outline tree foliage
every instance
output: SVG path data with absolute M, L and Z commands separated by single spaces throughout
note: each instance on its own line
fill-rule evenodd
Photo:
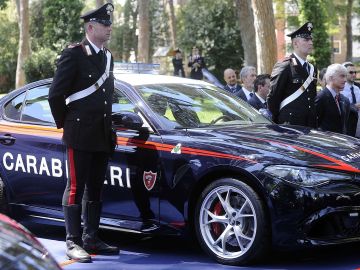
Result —
M 303 18 L 303 22 L 309 21 L 312 22 L 314 27 L 313 32 L 313 37 L 314 49 L 313 54 L 314 61 L 318 68 L 320 69 L 329 65 L 331 61 L 331 49 L 330 38 L 328 32 L 328 22 L 326 14 L 327 14 L 325 6 L 326 1 L 301 0 L 299 1 L 300 7 L 300 11 Z
M 233 0 L 191 0 L 183 9 L 179 15 L 178 26 L 178 42 L 182 48 L 190 53 L 192 46 L 197 45 L 201 48 L 209 69 L 219 78 L 223 78 L 223 71 L 227 68 L 240 69 L 243 62 L 243 52 L 237 18 Z
M 30 82 L 42 79 L 49 78 L 53 77 L 55 70 L 55 62 L 57 55 L 57 53 L 49 48 L 44 48 L 32 54 L 31 58 L 26 61 L 24 67 L 26 79 L 29 83 Z
M 38 0 L 33 2 L 31 9 L 31 31 L 32 35 L 37 41 L 36 45 L 45 48 L 50 48 L 59 52 L 68 44 L 73 42 L 80 41 L 82 37 L 82 23 L 80 19 L 81 12 L 84 6 L 83 1 L 79 0 L 59 0 L 55 1 L 51 0 Z
M 3 93 L 7 92 L 9 90 L 14 88 L 15 83 L 16 65 L 17 61 L 18 45 L 19 32 L 18 25 L 14 17 L 14 20 L 10 19 L 6 11 L 0 11 L 1 20 L 0 21 L 0 77 L 0 92 Z
M 130 58 L 131 51 L 135 51 L 136 54 L 137 42 L 136 31 L 138 10 L 137 5 L 137 0 L 126 0 L 125 4 L 123 8 L 121 24 L 114 24 L 113 26 L 112 37 L 109 45 L 112 50 L 112 52 L 116 57 L 120 61 L 128 62 Z
M 150 7 L 150 21 L 151 25 L 150 36 L 150 59 L 158 46 L 171 46 L 172 42 L 171 41 L 169 24 L 170 20 L 169 14 L 166 12 L 165 1 L 161 2 L 161 1 L 152 0 Z

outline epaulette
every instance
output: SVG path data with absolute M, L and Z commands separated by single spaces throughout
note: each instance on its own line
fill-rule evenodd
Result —
M 283 62 L 291 60 L 291 57 L 289 56 L 287 56 L 283 58 L 282 61 Z
M 74 43 L 69 45 L 68 46 L 67 48 L 71 49 L 82 45 L 81 44 L 80 42 L 76 42 L 78 43 Z

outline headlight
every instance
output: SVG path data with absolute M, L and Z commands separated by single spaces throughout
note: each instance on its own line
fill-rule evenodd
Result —
M 279 165 L 272 166 L 266 167 L 264 171 L 268 174 L 274 177 L 280 178 L 289 182 L 305 186 L 314 186 L 322 184 L 326 182 L 340 180 L 350 180 L 352 179 L 351 175 L 336 172 L 332 172 L 321 170 L 304 167 L 298 167 Z

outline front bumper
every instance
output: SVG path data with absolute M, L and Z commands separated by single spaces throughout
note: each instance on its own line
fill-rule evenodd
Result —
M 272 187 L 271 192 L 268 188 L 269 194 L 270 213 L 272 224 L 272 234 L 273 244 L 278 247 L 299 246 L 313 246 L 337 244 L 360 241 L 360 181 L 355 180 L 351 182 L 333 182 L 322 186 L 314 187 L 302 187 L 278 180 L 268 179 L 267 183 Z

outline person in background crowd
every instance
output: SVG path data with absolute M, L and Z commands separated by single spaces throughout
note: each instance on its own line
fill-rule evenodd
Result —
M 114 90 L 113 63 L 113 58 L 110 52 L 103 46 L 110 38 L 112 30 L 110 16 L 114 8 L 112 4 L 108 3 L 97 9 L 89 12 L 80 17 L 84 19 L 86 37 L 82 42 L 71 45 L 63 51 L 57 65 L 57 69 L 49 91 L 49 104 L 58 129 L 63 128 L 63 141 L 66 146 L 69 174 L 62 201 L 66 231 L 66 255 L 71 259 L 81 262 L 91 262 L 90 254 L 119 254 L 119 248 L 109 245 L 100 240 L 97 234 L 99 227 L 102 206 L 101 199 L 101 194 L 110 155 L 115 147 L 111 125 L 112 99 Z M 81 235 L 81 213 L 83 215 L 84 229 Z
M 248 102 L 249 104 L 258 110 L 267 108 L 266 99 L 267 96 L 270 90 L 270 75 L 268 74 L 261 74 L 256 77 L 256 78 L 254 82 L 254 94 L 250 99 Z
M 237 77 L 235 71 L 232 69 L 229 68 L 224 71 L 224 79 L 226 82 L 227 83 L 224 88 L 227 91 L 237 96 L 245 101 L 247 101 L 247 98 L 245 94 L 242 89 L 241 84 L 240 86 L 237 82 Z
M 317 95 L 315 103 L 318 120 L 319 128 L 325 131 L 329 131 L 346 134 L 347 132 L 348 119 L 350 110 L 350 103 L 348 99 L 339 92 L 344 88 L 346 81 L 347 71 L 345 67 L 340 64 L 333 64 L 328 67 L 326 72 L 325 77 L 327 84 L 325 88 Z
M 174 71 L 174 76 L 176 76 L 185 77 L 185 73 L 183 65 L 182 54 L 181 50 L 178 47 L 175 51 L 175 55 L 172 60 Z
M 192 53 L 189 58 L 188 67 L 192 68 L 191 69 L 190 77 L 193 79 L 201 80 L 203 79 L 202 68 L 206 68 L 205 59 L 200 55 L 199 48 L 195 46 L 192 49 Z
M 349 123 L 347 133 L 348 135 L 353 136 L 360 137 L 360 124 L 358 120 L 359 119 L 360 99 L 360 88 L 355 85 L 356 74 L 356 70 L 354 64 L 350 62 L 346 62 L 342 64 L 347 70 L 347 81 L 343 90 L 342 94 L 349 99 L 351 105 L 350 108 Z
M 240 80 L 241 80 L 243 84 L 242 89 L 246 96 L 246 100 L 249 101 L 249 100 L 253 94 L 254 86 L 254 82 L 256 78 L 256 68 L 252 66 L 246 66 L 242 68 L 240 72 Z
M 271 89 L 267 99 L 268 107 L 272 114 L 274 122 L 280 124 L 288 124 L 305 126 L 317 128 L 315 105 L 317 74 L 317 69 L 307 61 L 307 57 L 312 51 L 313 47 L 312 34 L 313 25 L 308 21 L 298 29 L 288 35 L 291 39 L 294 52 L 290 56 L 275 64 L 272 72 L 270 81 Z
M 324 89 L 326 85 L 325 76 L 324 76 L 326 72 L 327 68 L 324 68 L 320 70 L 319 75 L 319 82 L 322 90 L 323 89 Z

